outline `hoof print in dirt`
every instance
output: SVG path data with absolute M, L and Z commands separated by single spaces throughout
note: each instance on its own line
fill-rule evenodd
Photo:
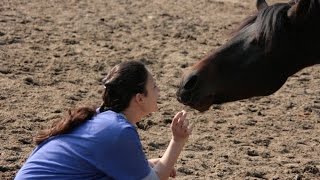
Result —
M 259 152 L 255 150 L 251 150 L 251 149 L 247 151 L 247 155 L 252 156 L 259 156 Z
M 22 144 L 32 144 L 32 140 L 30 138 L 26 139 L 28 138 L 25 138 L 17 140 Z
M 11 73 L 10 69 L 2 67 L 0 67 L 0 73 L 3 74 L 10 74 Z
M 167 146 L 166 145 L 165 143 L 161 143 L 151 142 L 148 144 L 149 150 L 153 151 L 157 149 L 163 149 Z
M 254 120 L 251 119 L 246 121 L 245 120 L 244 125 L 251 126 L 255 126 L 257 122 L 258 121 Z
M 154 125 L 156 125 L 156 123 L 150 120 L 145 120 L 143 121 L 137 122 L 136 124 L 138 128 L 143 130 L 147 130 L 153 126 Z
M 166 124 L 171 124 L 172 120 L 173 119 L 167 118 L 166 119 L 165 118 L 163 122 Z
M 12 168 L 5 166 L 0 166 L 0 172 L 4 172 L 11 171 Z
M 220 119 L 213 121 L 217 124 L 223 124 L 227 122 L 225 119 Z
M 184 174 L 189 175 L 193 174 L 193 170 L 189 168 L 185 167 L 181 167 L 177 169 L 177 171 Z
M 302 180 L 303 178 L 303 176 L 299 174 L 297 174 L 296 176 L 295 174 L 294 180 Z
M 266 173 L 261 171 L 255 170 L 251 171 L 248 171 L 246 174 L 246 176 L 257 178 L 260 178 L 265 179 L 265 177 L 263 177 L 267 174 Z
M 24 78 L 24 83 L 28 85 L 32 85 L 37 86 L 39 85 L 39 83 L 35 81 L 32 77 L 28 77 Z
M 252 142 L 257 145 L 262 146 L 268 147 L 270 145 L 271 141 L 270 139 L 257 139 Z
M 63 42 L 64 43 L 67 45 L 72 45 L 79 44 L 79 41 L 71 39 L 64 39 Z
M 319 174 L 320 176 L 320 172 L 318 168 L 314 165 L 309 165 L 305 167 L 303 171 L 304 172 L 305 172 L 313 174 Z

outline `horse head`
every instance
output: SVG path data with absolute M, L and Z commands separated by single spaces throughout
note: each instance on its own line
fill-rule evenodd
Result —
M 209 54 L 191 67 L 183 76 L 177 94 L 178 101 L 200 111 L 207 111 L 212 104 L 217 104 L 239 100 L 257 96 L 267 96 L 277 91 L 286 82 L 287 78 L 304 68 L 319 63 L 320 57 L 320 0 L 308 0 L 292 1 L 288 3 L 277 3 L 270 6 L 263 0 L 257 0 L 256 5 L 258 10 L 254 15 L 248 16 L 234 35 L 229 41 L 214 52 Z

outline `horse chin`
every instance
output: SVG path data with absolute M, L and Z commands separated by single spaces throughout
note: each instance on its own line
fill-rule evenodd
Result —
M 183 101 L 181 97 L 180 99 L 178 96 L 177 100 L 181 103 L 192 108 L 193 109 L 197 110 L 200 112 L 204 112 L 210 109 L 210 107 L 214 104 L 220 104 L 224 103 L 225 98 L 224 95 L 220 94 L 208 94 L 210 95 L 202 96 L 194 96 L 189 100 L 191 101 Z
M 208 109 L 212 106 L 211 105 L 207 106 L 208 105 L 204 106 L 203 105 L 201 106 L 189 106 L 192 107 L 194 109 L 195 109 L 202 113 L 203 112 L 208 111 L 206 110 L 210 110 Z
M 214 104 L 218 104 L 216 103 L 215 102 L 214 95 L 210 95 L 206 96 L 202 98 L 201 99 L 201 100 L 196 103 L 189 104 L 187 105 L 194 109 L 198 110 L 200 112 L 204 112 L 210 109 L 210 107 Z

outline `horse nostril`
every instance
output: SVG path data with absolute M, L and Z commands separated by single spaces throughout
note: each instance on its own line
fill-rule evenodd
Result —
M 196 75 L 192 75 L 187 81 L 185 85 L 184 84 L 184 88 L 185 90 L 189 90 L 193 89 L 196 85 L 198 78 L 198 76 Z
M 191 99 L 191 95 L 188 93 L 185 93 L 181 94 L 181 95 L 178 99 L 178 101 L 184 103 L 188 103 Z

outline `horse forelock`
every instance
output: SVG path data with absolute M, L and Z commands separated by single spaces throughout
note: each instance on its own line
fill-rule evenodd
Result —
M 266 52 L 268 52 L 272 50 L 278 43 L 283 37 L 288 35 L 286 30 L 284 29 L 288 28 L 288 26 L 289 20 L 288 22 L 287 12 L 291 6 L 288 4 L 275 4 L 277 5 L 270 6 L 264 9 L 260 12 L 258 14 L 255 23 L 256 35 L 255 33 L 256 39 L 258 44 L 264 45 L 265 47 Z

